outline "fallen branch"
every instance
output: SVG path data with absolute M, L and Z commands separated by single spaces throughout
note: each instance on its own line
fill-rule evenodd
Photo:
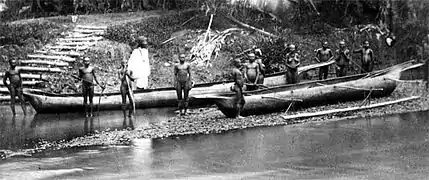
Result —
M 189 22 L 199 16 L 197 15 L 196 15 L 192 17 L 181 24 L 181 26 L 183 26 Z
M 420 98 L 420 96 L 412 96 L 410 97 L 404 98 L 392 101 L 385 102 L 369 105 L 368 106 L 354 107 L 340 109 L 336 109 L 323 111 L 308 113 L 303 113 L 294 115 L 282 116 L 281 117 L 286 120 L 289 120 L 297 118 L 306 118 L 320 116 L 331 114 L 338 113 L 353 111 L 362 110 L 380 107 L 390 105 L 407 101 L 414 100 Z
M 278 38 L 278 36 L 273 34 L 257 28 L 249 25 L 242 22 L 241 22 L 233 17 L 231 16 L 226 16 L 227 18 L 236 23 L 248 29 L 250 29 L 261 33 L 262 34 L 272 37 Z
M 210 21 L 209 20 L 209 25 L 208 25 L 206 33 L 204 37 L 204 42 L 207 41 L 207 36 L 210 41 L 210 29 L 212 22 L 213 18 L 213 14 L 211 14 Z

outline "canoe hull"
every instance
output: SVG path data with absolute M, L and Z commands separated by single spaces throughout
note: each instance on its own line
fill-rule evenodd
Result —
M 79 94 L 59 95 L 55 94 L 51 94 L 40 92 L 28 91 L 24 93 L 26 100 L 30 102 L 37 113 L 52 113 L 75 112 L 84 112 L 83 97 Z M 155 89 L 139 91 L 134 91 L 134 96 L 136 108 L 174 107 L 177 106 L 177 96 L 174 88 L 161 88 L 159 89 Z M 95 94 L 93 100 L 94 110 L 120 110 L 122 107 L 122 99 L 120 93 L 108 93 L 104 94 Z M 190 92 L 190 96 L 211 93 L 227 93 L 231 92 L 230 88 L 233 84 L 230 82 L 221 83 L 205 84 L 201 86 L 194 87 Z M 285 84 L 285 79 L 284 75 L 278 75 L 276 76 L 268 77 L 264 83 L 265 86 L 272 86 Z M 207 104 L 207 101 L 196 99 L 190 99 L 190 106 L 198 106 Z
M 240 115 L 248 116 L 247 115 L 261 114 L 281 111 L 287 109 L 292 102 L 294 103 L 294 108 L 303 108 L 340 102 L 363 99 L 368 95 L 368 89 L 383 89 L 381 90 L 372 91 L 371 97 L 381 97 L 390 95 L 396 87 L 396 81 L 387 79 L 383 76 L 373 78 L 363 79 L 329 85 L 323 85 L 316 87 L 304 88 L 293 90 L 271 93 L 253 95 L 244 97 L 246 102 Z M 234 98 L 219 98 L 214 100 L 220 111 L 228 117 L 234 117 L 236 113 L 234 106 Z M 297 99 L 303 102 L 296 101 Z

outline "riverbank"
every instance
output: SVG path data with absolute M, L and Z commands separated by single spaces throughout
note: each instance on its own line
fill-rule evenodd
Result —
M 411 96 L 421 96 L 420 99 L 368 110 L 344 113 L 308 118 L 289 120 L 284 120 L 281 116 L 286 114 L 282 112 L 260 115 L 250 116 L 240 119 L 227 118 L 219 111 L 215 107 L 195 109 L 192 109 L 189 115 L 183 117 L 177 116 L 164 121 L 154 122 L 143 128 L 97 132 L 93 134 L 75 138 L 69 141 L 62 140 L 53 142 L 45 141 L 39 142 L 34 148 L 30 149 L 22 150 L 22 152 L 0 152 L 0 156 L 4 158 L 11 156 L 10 154 L 20 154 L 30 155 L 39 152 L 43 152 L 47 150 L 55 150 L 67 148 L 75 148 L 89 146 L 124 145 L 130 145 L 134 139 L 149 138 L 179 138 L 184 135 L 221 133 L 240 129 L 271 126 L 279 126 L 310 122 L 338 120 L 365 117 L 382 116 L 392 114 L 421 111 L 429 110 L 429 94 L 425 87 L 425 82 L 419 80 L 409 81 L 400 82 L 394 92 L 388 97 L 372 99 L 370 103 L 376 103 L 385 102 Z M 321 111 L 331 109 L 351 107 L 360 105 L 363 101 L 348 102 L 315 107 L 301 110 L 288 112 L 287 115 Z

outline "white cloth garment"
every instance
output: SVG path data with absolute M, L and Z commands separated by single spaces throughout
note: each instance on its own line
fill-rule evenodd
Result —
M 149 84 L 148 82 L 148 78 L 150 74 L 150 67 L 148 51 L 146 48 L 136 48 L 138 49 L 134 49 L 129 59 L 128 64 L 128 69 L 131 73 L 133 79 L 135 79 L 137 88 L 148 88 Z

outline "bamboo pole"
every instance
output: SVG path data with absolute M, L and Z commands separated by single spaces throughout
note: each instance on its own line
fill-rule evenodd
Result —
M 384 102 L 370 105 L 366 106 L 356 107 L 352 107 L 340 109 L 336 109 L 323 111 L 308 113 L 303 113 L 294 115 L 282 116 L 281 117 L 286 120 L 289 120 L 299 118 L 306 118 L 320 116 L 337 113 L 362 110 L 375 108 L 385 106 L 413 100 L 420 98 L 420 96 L 413 96 L 405 98 L 404 98 L 392 101 Z

